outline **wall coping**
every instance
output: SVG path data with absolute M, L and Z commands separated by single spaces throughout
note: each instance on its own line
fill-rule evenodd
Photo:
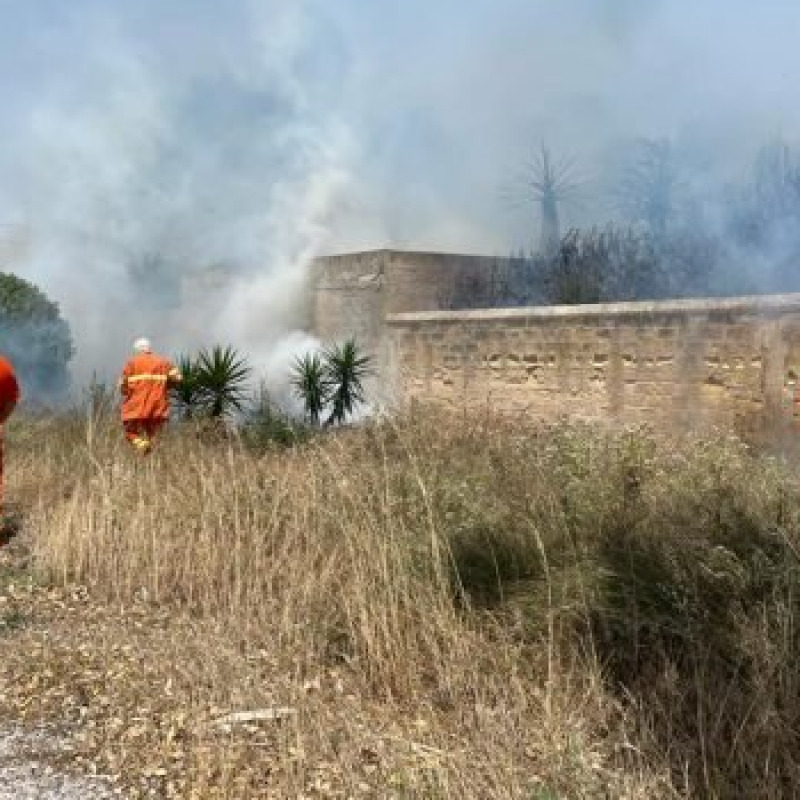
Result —
M 573 305 L 541 306 L 396 313 L 386 315 L 386 324 L 400 326 L 407 323 L 481 321 L 527 319 L 562 319 L 613 316 L 640 316 L 664 314 L 699 315 L 732 312 L 800 311 L 800 293 L 774 295 L 757 295 L 719 298 L 698 298 L 657 301 L 639 301 Z
M 371 256 L 390 256 L 394 255 L 428 257 L 483 260 L 488 259 L 496 259 L 501 262 L 511 260 L 511 256 L 499 256 L 495 254 L 467 253 L 431 250 L 420 250 L 397 248 L 375 248 L 348 252 L 320 254 L 314 257 L 311 261 L 322 263 L 333 261 L 344 261 Z

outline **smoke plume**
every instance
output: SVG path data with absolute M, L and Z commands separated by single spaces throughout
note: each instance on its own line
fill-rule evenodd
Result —
M 136 0 L 114 4 L 98 0 L 0 0 L 0 87 L 5 102 L 0 124 L 0 222 L 25 231 L 27 250 L 15 269 L 60 303 L 75 335 L 75 382 L 114 375 L 135 336 L 146 335 L 169 354 L 218 341 L 243 347 L 261 370 L 277 374 L 276 353 L 286 352 L 286 336 L 300 326 L 299 291 L 310 259 L 319 253 L 382 246 L 505 254 L 532 244 L 538 229 L 537 209 L 523 191 L 509 204 L 506 192 L 543 141 L 559 156 L 573 157 L 584 187 L 580 199 L 561 208 L 562 226 L 603 222 L 620 211 L 610 203 L 618 158 L 639 138 L 668 142 L 680 165 L 675 182 L 695 215 L 719 228 L 731 186 L 747 184 L 758 147 L 778 136 L 793 144 L 800 136 L 800 106 L 794 101 L 800 73 L 796 44 L 800 6 L 787 0 L 757 3 L 612 0 L 505 0 L 499 3 L 284 0 Z M 783 235 L 770 239 L 759 259 L 784 263 L 769 251 Z M 745 249 L 751 284 L 762 275 Z

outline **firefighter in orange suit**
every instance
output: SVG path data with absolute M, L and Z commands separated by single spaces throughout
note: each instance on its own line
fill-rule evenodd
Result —
M 20 389 L 14 369 L 8 360 L 0 355 L 0 513 L 2 513 L 3 493 L 3 447 L 2 426 L 7 420 L 15 408 L 20 398 Z
M 169 416 L 169 387 L 181 381 L 180 372 L 168 360 L 153 353 L 149 340 L 141 338 L 134 343 L 135 355 L 125 364 L 120 381 L 120 389 L 123 395 L 122 412 L 122 420 L 126 438 L 140 454 L 145 455 L 151 451 L 154 438 Z

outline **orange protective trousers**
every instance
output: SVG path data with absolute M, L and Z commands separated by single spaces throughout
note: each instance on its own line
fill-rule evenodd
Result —
M 151 451 L 154 438 L 158 433 L 166 420 L 162 419 L 130 419 L 123 422 L 124 429 L 126 438 L 136 450 L 142 454 L 146 454 Z

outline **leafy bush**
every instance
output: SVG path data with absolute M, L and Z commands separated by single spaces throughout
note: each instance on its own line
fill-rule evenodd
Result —
M 559 657 L 572 661 L 578 652 L 590 653 L 605 672 L 609 688 L 638 709 L 642 738 L 660 752 L 671 752 L 677 780 L 688 767 L 694 797 L 781 796 L 774 787 L 800 781 L 800 763 L 794 759 L 800 727 L 800 682 L 794 666 L 800 657 L 800 564 L 796 530 L 800 501 L 794 482 L 773 457 L 753 454 L 734 438 L 699 439 L 682 446 L 668 445 L 643 433 L 610 435 L 577 426 L 550 430 L 537 438 L 498 434 L 499 446 L 484 435 L 462 437 L 447 448 L 447 466 L 428 467 L 436 482 L 436 509 L 449 541 L 447 557 L 455 596 L 519 620 L 532 642 L 553 636 Z
M 41 290 L 31 283 L 11 274 L 0 272 L 0 346 L 4 354 L 12 361 L 18 373 L 25 398 L 46 403 L 61 399 L 69 386 L 68 366 L 74 352 L 69 326 L 61 316 L 58 305 L 47 298 Z

